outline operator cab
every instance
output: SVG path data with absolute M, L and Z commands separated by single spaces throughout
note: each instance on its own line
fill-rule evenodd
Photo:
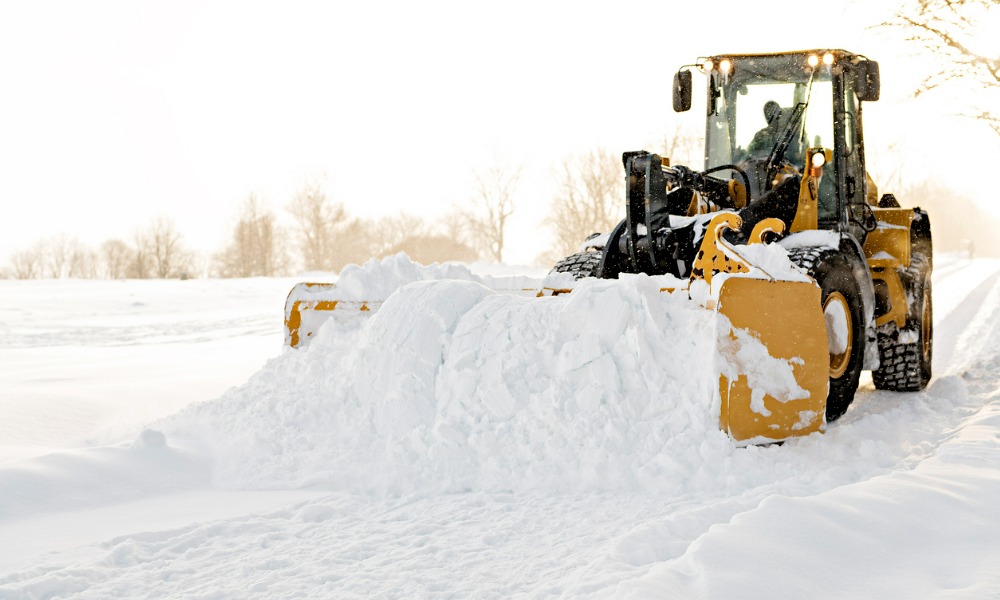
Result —
M 818 186 L 818 227 L 826 229 L 850 228 L 867 197 L 861 126 L 861 101 L 878 99 L 878 64 L 842 50 L 816 50 L 764 55 L 720 55 L 702 59 L 697 67 L 708 79 L 705 169 L 719 177 L 748 181 L 750 202 L 764 199 L 784 183 L 800 180 L 807 163 L 825 169 Z M 682 69 L 674 79 L 674 109 L 681 112 L 690 108 L 691 72 Z M 824 168 L 826 157 L 834 158 Z

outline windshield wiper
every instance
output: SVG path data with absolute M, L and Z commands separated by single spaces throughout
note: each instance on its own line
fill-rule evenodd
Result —
M 768 180 L 773 170 L 780 162 L 791 143 L 795 135 L 799 134 L 803 115 L 807 106 L 807 102 L 799 102 L 794 108 L 784 128 L 783 128 L 768 157 L 767 166 Z

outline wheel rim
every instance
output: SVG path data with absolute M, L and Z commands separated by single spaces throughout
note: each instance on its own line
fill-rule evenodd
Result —
M 823 306 L 824 317 L 826 322 L 830 360 L 830 378 L 835 379 L 844 375 L 848 367 L 853 347 L 853 325 L 848 302 L 841 292 L 832 292 L 827 298 Z M 833 348 L 834 337 L 837 332 L 838 322 L 846 329 L 846 342 L 840 352 Z

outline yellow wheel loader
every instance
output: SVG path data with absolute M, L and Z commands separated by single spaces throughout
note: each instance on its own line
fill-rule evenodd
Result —
M 843 416 L 854 397 L 862 369 L 871 369 L 876 388 L 897 391 L 923 390 L 931 376 L 932 337 L 932 244 L 929 218 L 925 210 L 901 208 L 891 194 L 880 196 L 867 174 L 862 129 L 862 104 L 879 98 L 880 82 L 878 63 L 842 50 L 814 50 L 773 54 L 712 56 L 682 69 L 674 76 L 673 109 L 680 113 L 692 108 L 692 68 L 704 73 L 707 84 L 705 170 L 694 171 L 647 152 L 626 152 L 627 216 L 608 237 L 557 264 L 554 270 L 584 277 L 616 278 L 623 273 L 669 274 L 694 279 L 706 278 L 698 263 L 710 240 L 701 232 L 699 214 L 720 211 L 736 215 L 741 228 L 724 231 L 721 240 L 734 254 L 753 237 L 755 226 L 777 218 L 770 236 L 788 249 L 789 258 L 814 281 L 818 291 L 814 299 L 790 282 L 730 279 L 723 284 L 717 309 L 737 326 L 749 329 L 773 351 L 791 358 L 803 358 L 818 344 L 827 350 L 822 364 L 799 363 L 796 377 L 822 405 L 828 422 Z M 735 439 L 802 433 L 777 430 L 754 412 L 744 410 L 753 391 L 721 377 L 723 429 L 737 417 Z M 789 410 L 788 423 L 804 407 L 774 402 L 774 411 Z M 812 385 L 817 369 L 824 372 L 822 384 Z M 735 297 L 725 289 L 735 284 L 740 290 Z M 812 326 L 821 314 L 822 331 Z
M 813 50 L 763 55 L 718 55 L 680 69 L 673 79 L 673 109 L 679 113 L 691 110 L 693 69 L 704 74 L 707 90 L 705 163 L 703 171 L 671 164 L 667 158 L 643 151 L 625 153 L 626 216 L 611 233 L 588 238 L 584 250 L 557 263 L 555 279 L 616 278 L 624 274 L 663 276 L 663 293 L 683 296 L 715 313 L 715 365 L 719 394 L 705 403 L 718 411 L 720 428 L 739 443 L 769 443 L 824 430 L 827 423 L 842 416 L 854 398 L 862 369 L 870 369 L 877 388 L 898 391 L 922 390 L 931 378 L 932 325 L 931 288 L 932 251 L 929 218 L 923 210 L 901 208 L 890 193 L 880 197 L 867 175 L 862 134 L 862 103 L 879 98 L 880 81 L 878 63 L 842 50 Z M 351 318 L 375 313 L 385 298 L 346 298 L 331 284 L 298 284 L 289 295 L 285 308 L 286 342 L 290 347 L 304 347 L 324 322 L 339 314 Z M 542 289 L 536 295 L 556 295 L 571 289 Z

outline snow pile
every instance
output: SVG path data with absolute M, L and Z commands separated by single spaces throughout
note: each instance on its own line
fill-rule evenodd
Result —
M 789 260 L 787 249 L 783 244 L 774 244 L 753 244 L 741 245 L 736 247 L 739 256 L 751 264 L 751 272 L 748 276 L 758 278 L 806 282 L 812 280 Z
M 272 361 L 245 385 L 212 402 L 199 405 L 164 424 L 170 436 L 198 431 L 215 446 L 218 483 L 235 487 L 320 486 L 338 489 L 596 489 L 670 486 L 699 471 L 709 454 L 722 459 L 733 447 L 718 429 L 716 330 L 730 331 L 723 317 L 681 298 L 662 293 L 660 279 L 634 275 L 614 282 L 586 280 L 567 296 L 534 298 L 496 292 L 460 268 L 443 273 L 463 277 L 407 283 L 389 295 L 380 310 L 365 321 L 329 321 L 303 351 L 289 351 Z M 386 272 L 406 274 L 406 265 L 397 258 L 343 273 L 337 287 L 359 293 L 371 281 L 389 282 Z
M 513 290 L 537 286 L 537 280 L 524 276 L 505 276 L 475 275 L 465 264 L 455 263 L 437 263 L 427 266 L 412 262 L 405 254 L 400 253 L 381 260 L 371 259 L 362 266 L 352 264 L 345 267 L 337 279 L 335 289 L 328 299 L 361 301 L 384 300 L 403 285 L 419 281 L 444 280 L 475 281 L 494 289 Z

